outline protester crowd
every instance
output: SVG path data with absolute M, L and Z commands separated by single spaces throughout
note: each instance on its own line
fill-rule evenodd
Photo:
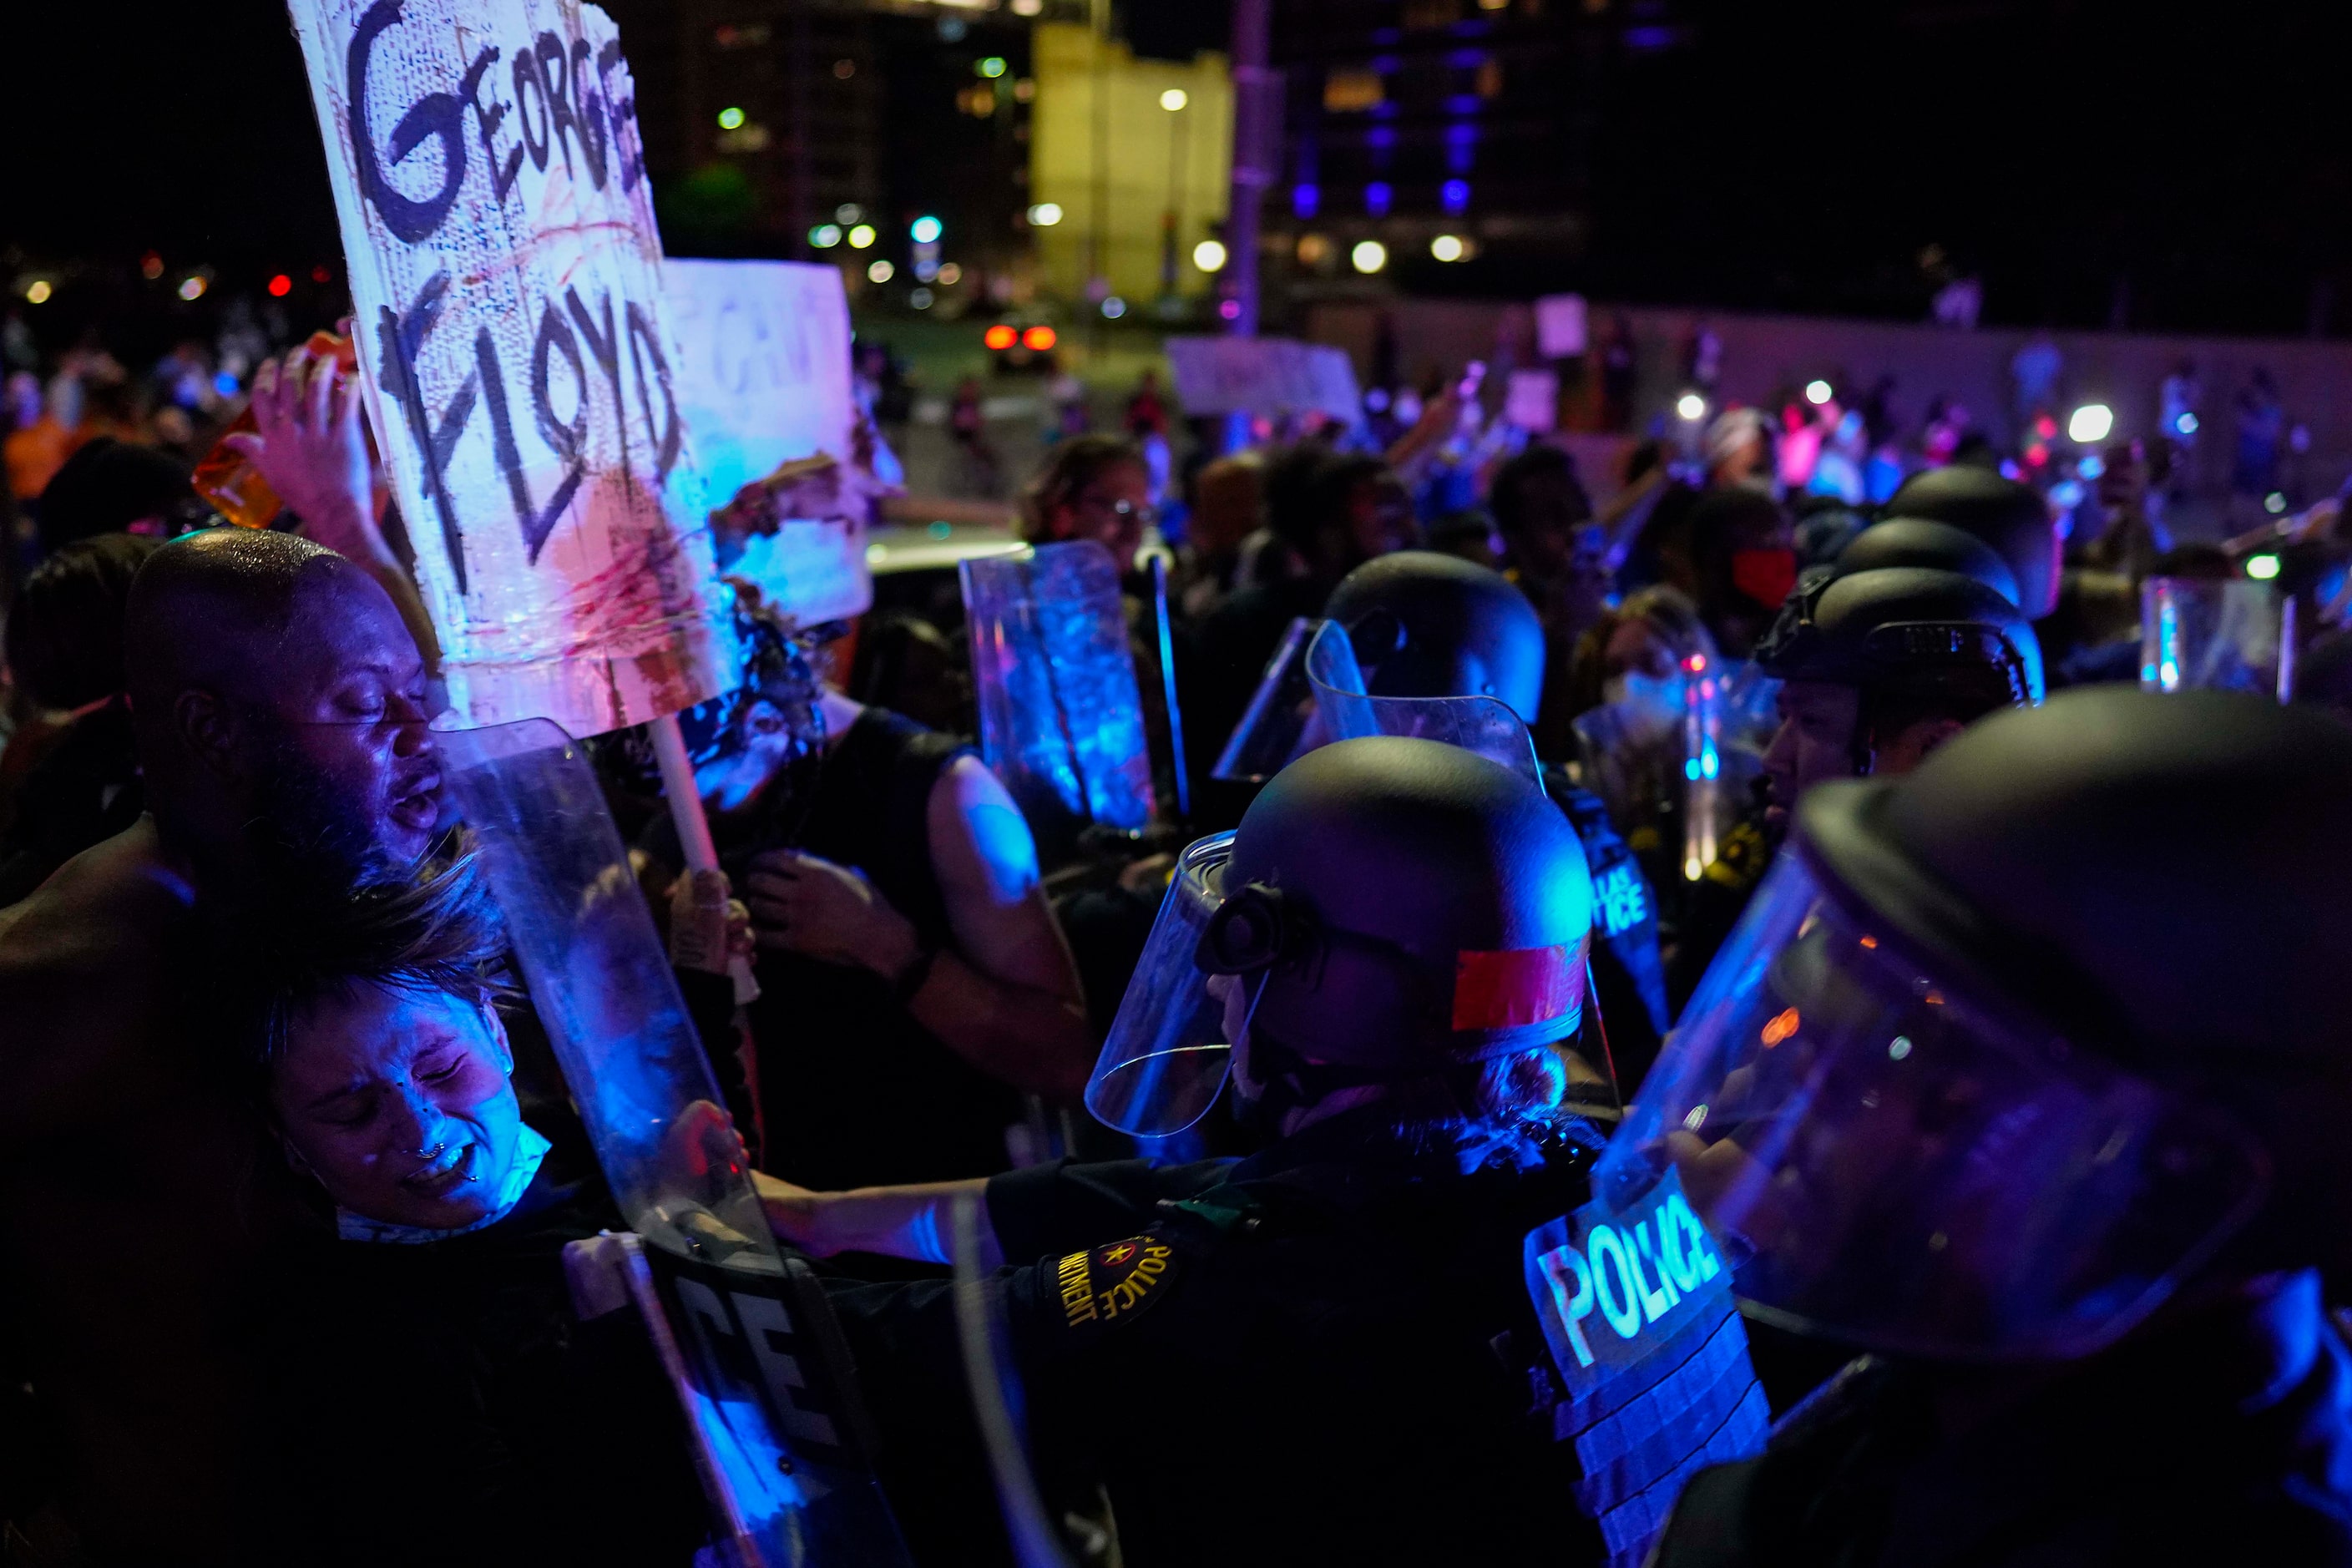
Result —
M 1802 404 L 1717 410 L 1696 438 L 1644 441 L 1608 477 L 1491 415 L 1473 375 L 1359 426 L 1276 421 L 1171 466 L 1166 395 L 1139 387 L 1119 436 L 1065 431 L 1020 494 L 1024 541 L 1101 546 L 1118 573 L 1159 821 L 1070 856 L 1046 842 L 975 746 L 974 669 L 955 613 L 896 607 L 844 628 L 795 626 L 745 597 L 746 684 L 684 716 L 720 870 L 690 869 L 645 736 L 604 737 L 594 759 L 643 891 L 719 1087 L 697 1156 L 753 1172 L 776 1237 L 817 1261 L 876 1434 L 868 1455 L 916 1563 L 1013 1561 L 946 1281 L 955 1204 L 974 1198 L 1038 1489 L 1067 1552 L 1097 1562 L 1549 1561 L 1700 1563 L 2163 1561 L 2352 1561 L 2352 1358 L 2333 1321 L 2347 1204 L 2326 1151 L 2352 1086 L 2329 981 L 2352 952 L 2352 912 L 2326 863 L 2352 791 L 2350 561 L 2332 501 L 2220 543 L 2175 543 L 2155 524 L 2148 449 L 2105 446 L 2077 490 L 1981 441 L 1884 458 L 1859 414 Z M 0 1507 L 10 1563 L 689 1562 L 714 1539 L 690 1433 L 637 1304 L 599 1293 L 573 1246 L 625 1228 L 444 776 L 436 650 L 351 378 L 308 347 L 258 363 L 229 446 L 287 504 L 271 529 L 226 527 L 190 480 L 233 413 L 197 353 L 142 387 L 93 358 L 8 383 L 14 529 L 0 837 Z M 1660 1217 L 1649 1319 L 1698 1337 L 1646 1367 L 1651 1428 L 1630 1433 L 1562 1347 L 1615 1320 L 1530 1296 L 1542 1226 L 1604 1197 L 1633 1137 L 1661 1150 L 1715 1239 L 1675 1254 Z M 2288 616 L 2262 694 L 2141 696 L 2144 585 L 2243 580 L 2256 556 Z M 1227 1107 L 1118 1079 L 1120 1039 L 1198 1013 L 1235 1049 Z M 1309 714 L 1262 769 L 1233 763 L 1319 647 L 1400 715 L 1350 735 Z M 966 464 L 993 467 L 972 386 L 952 417 Z M 1757 1303 L 1745 1349 L 1730 1311 L 1710 1245 Z

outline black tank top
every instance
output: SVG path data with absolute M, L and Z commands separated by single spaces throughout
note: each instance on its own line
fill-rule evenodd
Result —
M 750 1007 L 765 1140 L 762 1165 L 779 1177 L 818 1189 L 966 1178 L 1006 1170 L 1005 1128 L 1022 1115 L 1018 1092 L 973 1068 L 913 1018 L 887 979 L 870 971 L 771 950 L 761 952 L 755 971 L 762 994 Z M 825 760 L 796 846 L 814 856 L 862 870 L 890 904 L 913 922 L 926 944 L 946 947 L 953 941 L 928 843 L 928 802 L 943 770 L 971 748 L 883 709 L 866 709 Z

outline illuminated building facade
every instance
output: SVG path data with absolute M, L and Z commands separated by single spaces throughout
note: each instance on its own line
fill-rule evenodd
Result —
M 1275 58 L 1286 80 L 1283 178 L 1267 201 L 1268 263 L 1301 283 L 1353 273 L 1356 256 L 1385 253 L 1402 266 L 1454 265 L 1496 252 L 1567 260 L 1585 246 L 1600 74 L 1621 50 L 1671 47 L 1675 38 L 1660 5 L 1642 0 L 1289 0 L 1276 6 Z
M 1030 111 L 1036 92 L 1029 40 L 1037 18 L 1056 14 L 1045 0 L 1011 0 L 994 6 L 916 3 L 912 0 L 619 0 L 611 5 L 629 42 L 667 245 L 677 254 L 761 256 L 835 261 L 866 303 L 949 307 L 1017 288 L 1026 277 Z

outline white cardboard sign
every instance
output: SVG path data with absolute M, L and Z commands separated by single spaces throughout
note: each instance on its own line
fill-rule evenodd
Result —
M 1539 353 L 1547 359 L 1574 358 L 1584 353 L 1589 346 L 1586 303 L 1582 295 L 1562 294 L 1539 297 L 1535 306 Z
M 721 621 L 701 481 L 677 386 L 678 356 L 667 320 L 660 248 L 628 69 L 611 18 L 581 0 L 289 0 L 328 154 L 356 313 L 362 379 L 416 556 L 420 587 L 441 639 L 451 704 L 470 725 L 547 716 L 582 736 L 675 712 L 735 684 L 734 650 Z
M 849 465 L 856 413 L 851 389 L 851 328 L 841 273 L 833 266 L 780 261 L 669 258 L 665 265 L 665 292 L 679 350 L 676 386 L 713 508 L 724 506 L 744 486 L 772 473 L 781 463 L 824 454 Z M 860 614 L 872 605 L 872 584 L 861 521 L 786 519 L 773 534 L 751 536 L 730 561 L 720 541 L 720 571 L 753 581 L 768 603 L 799 624 L 811 625 Z
M 1180 400 L 1188 415 L 1247 414 L 1265 416 L 1317 411 L 1350 426 L 1362 417 L 1360 401 L 1351 364 L 1342 349 L 1281 339 L 1176 335 L 1164 342 Z

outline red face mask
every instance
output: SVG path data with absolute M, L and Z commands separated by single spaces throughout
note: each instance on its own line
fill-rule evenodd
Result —
M 1797 584 L 1797 561 L 1794 550 L 1784 547 L 1738 550 L 1731 556 L 1731 577 L 1736 588 L 1756 604 L 1769 609 L 1778 609 Z

